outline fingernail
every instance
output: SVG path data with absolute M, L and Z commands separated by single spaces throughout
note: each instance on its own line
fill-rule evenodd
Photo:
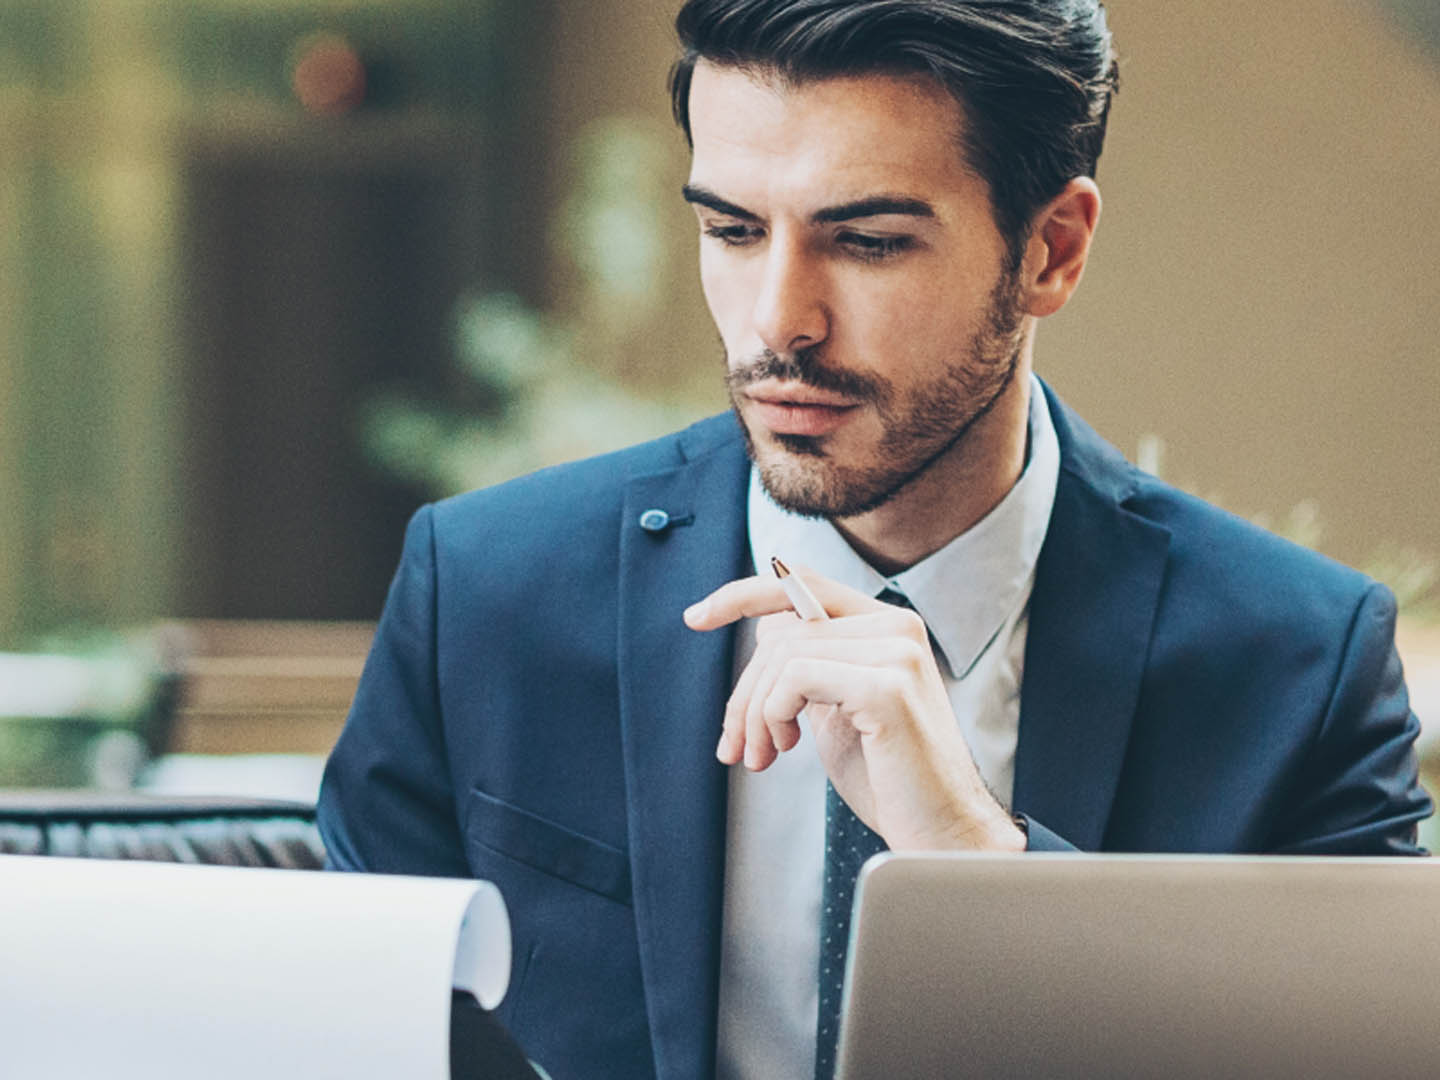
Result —
M 688 607 L 684 612 L 683 616 L 686 622 L 696 622 L 702 620 L 708 608 L 709 604 L 707 600 L 702 600 Z

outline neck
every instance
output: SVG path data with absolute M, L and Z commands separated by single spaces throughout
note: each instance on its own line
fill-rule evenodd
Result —
M 992 407 L 950 449 L 881 506 L 865 514 L 832 522 L 858 554 L 887 577 L 904 570 L 940 549 L 984 518 L 1011 491 L 1024 469 L 1031 385 L 1029 357 L 1024 355 L 1011 382 Z

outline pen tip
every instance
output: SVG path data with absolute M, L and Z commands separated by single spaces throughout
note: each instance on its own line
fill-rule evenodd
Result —
M 788 568 L 777 556 L 772 555 L 770 561 L 772 569 L 778 578 L 783 578 L 789 576 L 790 572 Z

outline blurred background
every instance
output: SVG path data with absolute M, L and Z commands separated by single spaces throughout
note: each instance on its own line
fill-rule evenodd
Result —
M 630 0 L 0 0 L 0 786 L 70 785 L 312 794 L 319 760 L 337 733 L 411 513 L 425 500 L 657 434 L 721 408 L 720 352 L 696 283 L 693 219 L 677 194 L 688 162 L 665 95 L 674 4 Z M 1432 324 L 1440 274 L 1440 7 L 1431 0 L 1217 0 L 1201 5 L 1111 0 L 1124 80 L 1099 176 L 1106 212 L 1084 289 L 1039 335 L 1037 369 L 1120 450 L 1168 479 L 1388 581 L 1403 601 L 1401 646 L 1418 713 L 1440 729 L 1440 424 L 1440 371 Z

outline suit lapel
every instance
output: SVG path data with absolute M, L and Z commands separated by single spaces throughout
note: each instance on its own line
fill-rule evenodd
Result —
M 657 1074 L 663 1080 L 710 1076 L 714 1067 L 723 890 L 726 772 L 714 757 L 724 703 L 730 691 L 734 631 L 697 634 L 680 621 L 683 609 L 718 586 L 749 571 L 745 503 L 748 464 L 738 437 L 674 469 L 634 479 L 628 486 L 622 523 L 618 668 L 634 906 L 647 1008 Z M 649 532 L 638 523 L 649 510 L 664 510 L 671 524 Z
M 726 772 L 713 755 L 733 665 L 733 632 L 696 634 L 683 627 L 680 614 L 689 603 L 750 570 L 745 515 L 748 463 L 733 427 L 728 437 L 666 471 L 635 478 L 628 485 L 621 529 L 618 669 L 634 907 L 656 1072 L 660 1080 L 711 1076 L 714 1069 L 723 890 Z M 1134 475 L 1123 460 L 1046 389 L 1063 456 L 1051 525 L 1039 559 L 1027 640 L 1014 805 L 1083 849 L 1097 849 L 1102 842 L 1136 708 L 1168 549 L 1167 531 L 1124 509 Z M 639 526 L 642 513 L 665 510 L 671 524 L 657 533 Z
M 1085 851 L 1101 848 L 1140 692 L 1169 544 L 1169 531 L 1124 509 L 1136 475 L 1117 453 L 1046 390 L 1061 446 L 1062 464 L 1050 526 L 1037 566 L 1026 649 L 1013 805 Z

